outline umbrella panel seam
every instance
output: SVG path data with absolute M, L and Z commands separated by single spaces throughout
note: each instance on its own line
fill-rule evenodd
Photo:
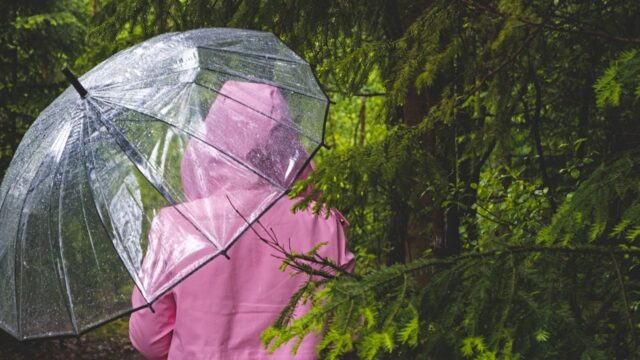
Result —
M 60 210 L 62 206 L 62 190 L 63 192 L 68 162 L 68 155 L 67 146 L 68 142 L 71 137 L 71 129 L 65 142 L 63 153 L 55 169 L 50 190 L 50 194 L 48 210 L 49 212 L 48 231 L 48 239 L 53 252 L 53 245 L 51 235 L 51 201 L 53 200 L 54 192 L 54 185 L 58 172 L 64 159 L 64 166 L 61 175 L 62 177 L 60 187 L 58 194 L 58 245 L 59 255 L 62 267 L 62 277 L 64 280 L 65 287 L 63 288 L 61 283 L 63 279 L 60 279 L 60 291 L 66 290 L 67 305 L 66 307 L 75 333 L 78 333 L 77 320 L 73 308 L 73 302 L 71 296 L 71 292 L 68 280 L 63 247 L 62 241 L 61 222 L 61 214 Z

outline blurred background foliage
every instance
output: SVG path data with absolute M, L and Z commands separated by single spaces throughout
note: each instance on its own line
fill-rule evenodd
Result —
M 290 303 L 291 308 L 301 301 L 314 302 L 312 311 L 300 318 L 281 317 L 262 337 L 270 348 L 317 331 L 324 336 L 318 350 L 322 358 L 409 359 L 518 359 L 557 358 L 580 359 L 640 358 L 640 157 L 640 2 L 617 0 L 400 0 L 336 1 L 290 0 L 69 0 L 9 1 L 0 4 L 3 30 L 0 48 L 0 164 L 5 170 L 22 134 L 38 113 L 66 86 L 59 69 L 67 63 L 80 74 L 115 52 L 159 33 L 203 27 L 227 26 L 271 31 L 311 63 L 332 103 L 325 137 L 329 148 L 317 156 L 318 171 L 295 189 L 313 185 L 314 195 L 300 202 L 298 208 L 337 207 L 348 217 L 350 246 L 359 255 L 356 274 L 311 280 Z

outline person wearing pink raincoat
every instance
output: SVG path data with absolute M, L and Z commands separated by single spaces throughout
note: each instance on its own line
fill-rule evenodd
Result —
M 133 313 L 128 324 L 132 344 L 148 359 L 214 359 L 237 360 L 285 359 L 315 359 L 318 338 L 312 335 L 306 337 L 294 356 L 291 352 L 292 343 L 284 345 L 270 355 L 261 344 L 260 335 L 276 318 L 306 278 L 278 270 L 282 260 L 275 258 L 276 251 L 260 240 L 259 235 L 266 238 L 265 228 L 273 232 L 280 243 L 297 252 L 307 252 L 322 241 L 327 243 L 319 249 L 319 254 L 348 269 L 352 269 L 355 257 L 347 249 L 344 228 L 346 222 L 339 212 L 332 210 L 327 214 L 314 215 L 309 211 L 292 213 L 291 209 L 297 200 L 283 196 L 269 208 L 267 202 L 276 198 L 272 186 L 262 178 L 252 176 L 238 177 L 237 165 L 196 138 L 192 138 L 186 148 L 181 163 L 180 173 L 186 202 L 162 209 L 154 218 L 149 234 L 147 252 L 141 266 L 140 280 L 149 295 L 167 292 L 152 304 L 153 310 L 146 308 Z M 253 164 L 257 170 L 285 183 L 298 173 L 301 165 L 294 165 L 289 159 L 304 152 L 302 145 L 281 125 L 289 122 L 287 105 L 279 90 L 271 85 L 234 81 L 226 81 L 205 119 L 206 140 Z M 244 209 L 266 208 L 259 220 L 262 226 L 255 225 L 243 233 L 226 253 L 228 260 L 223 257 L 208 262 L 218 251 L 207 238 L 222 239 L 242 227 L 240 214 Z M 132 295 L 133 308 L 145 305 L 146 300 L 136 287 Z M 169 284 L 174 278 L 190 273 L 203 263 L 204 265 L 173 288 Z M 242 144 L 226 134 L 244 133 Z M 279 154 L 278 149 L 283 142 L 289 142 L 287 153 Z M 308 165 L 299 177 L 307 177 L 312 168 Z M 202 228 L 195 228 L 194 223 L 207 224 Z M 281 119 L 280 125 L 269 119 Z

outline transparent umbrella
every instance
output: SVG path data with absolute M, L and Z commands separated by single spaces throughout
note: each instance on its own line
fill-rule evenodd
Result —
M 43 111 L 25 135 L 0 185 L 0 327 L 20 339 L 79 334 L 131 311 L 130 294 L 135 284 L 150 304 L 199 267 L 225 253 L 249 225 L 281 197 L 304 170 L 322 142 L 328 102 L 308 64 L 270 33 L 231 29 L 202 29 L 158 36 L 114 55 L 78 79 L 66 72 L 73 85 Z M 191 228 L 184 240 L 173 244 L 150 244 L 149 235 L 156 226 L 171 227 L 156 220 L 161 214 Z

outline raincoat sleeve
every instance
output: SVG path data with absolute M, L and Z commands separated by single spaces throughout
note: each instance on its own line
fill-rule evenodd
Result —
M 135 312 L 131 315 L 129 323 L 129 336 L 134 347 L 148 359 L 166 359 L 170 348 L 175 321 L 176 307 L 174 295 L 170 292 L 153 303 L 154 312 L 147 308 Z M 137 287 L 133 290 L 132 299 L 132 304 L 134 308 L 145 305 L 146 302 Z

